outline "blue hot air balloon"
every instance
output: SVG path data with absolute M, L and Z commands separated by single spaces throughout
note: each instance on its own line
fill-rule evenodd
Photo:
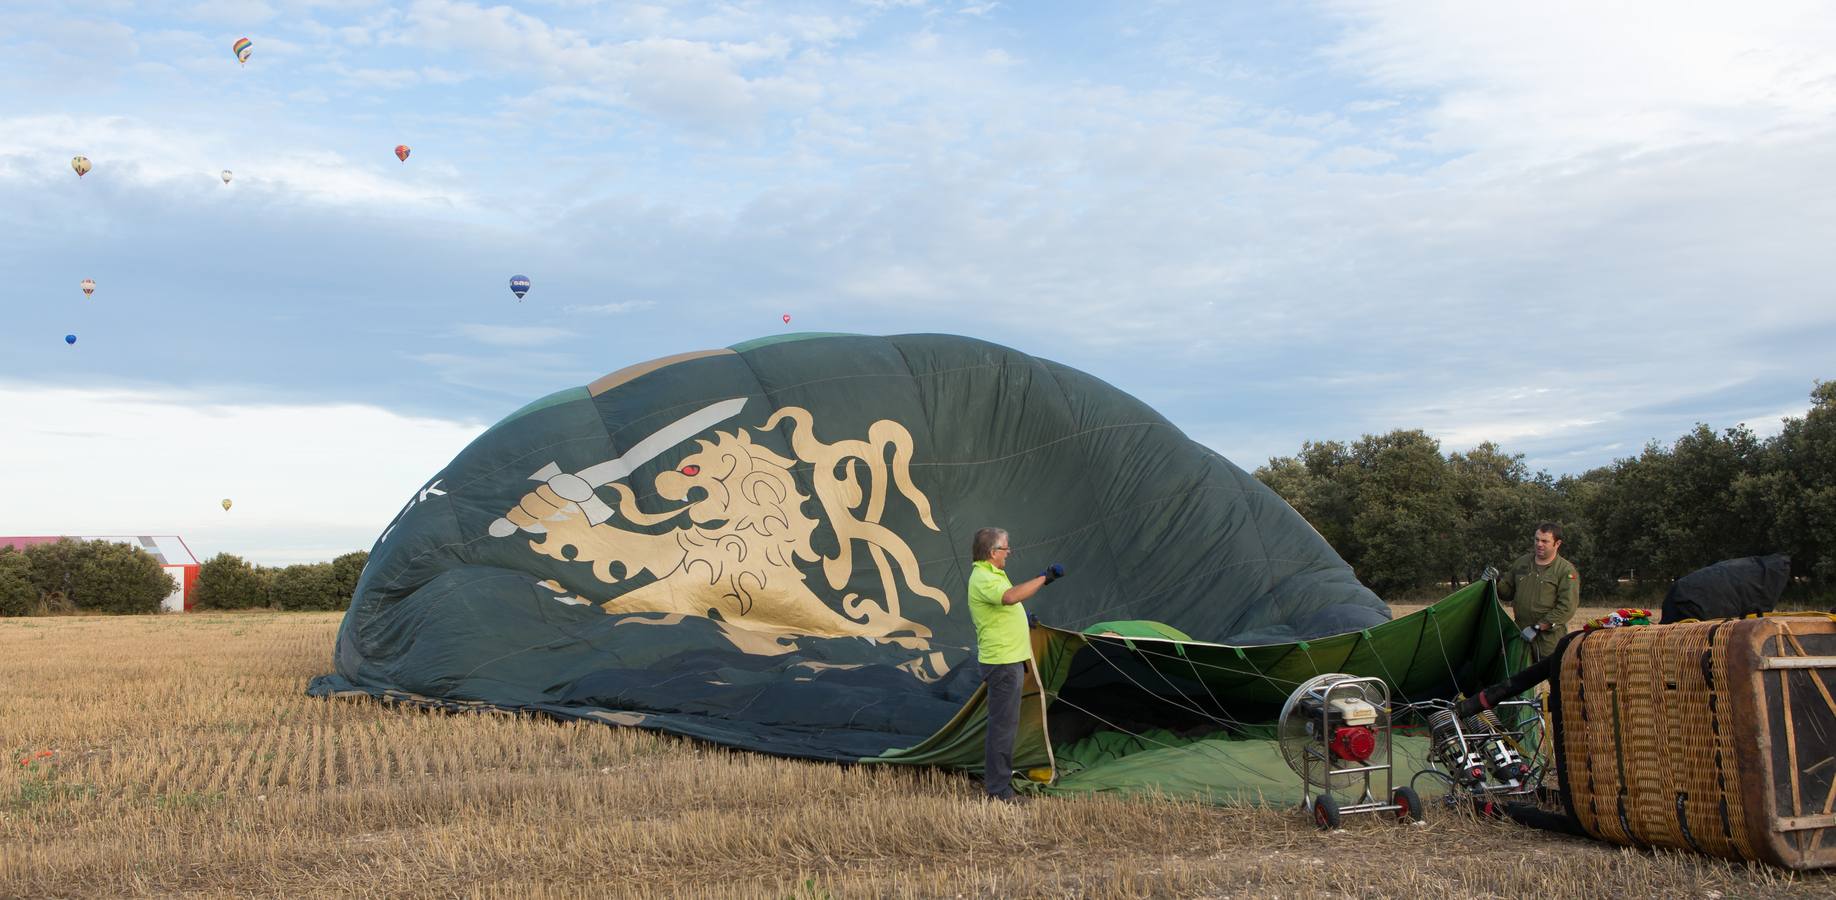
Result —
M 531 287 L 531 281 L 527 276 L 521 275 L 515 275 L 510 280 L 509 284 L 512 291 L 520 301 Z
M 64 339 L 67 344 L 73 345 L 77 341 L 76 335 L 72 334 L 67 334 Z

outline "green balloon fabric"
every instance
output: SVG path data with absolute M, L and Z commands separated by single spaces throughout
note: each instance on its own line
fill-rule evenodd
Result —
M 965 597 L 972 534 L 985 525 L 1009 530 L 1016 581 L 1058 562 L 1069 572 L 1026 605 L 1044 623 L 1072 631 L 1118 622 L 1155 621 L 1202 642 L 1265 645 L 1357 631 L 1389 620 L 1388 609 L 1300 516 L 1261 483 L 1129 395 L 1085 373 L 992 343 L 953 335 L 893 336 L 795 335 L 642 363 L 532 403 L 491 428 L 415 491 L 375 544 L 337 638 L 336 673 L 314 680 L 313 694 L 361 693 L 445 704 L 525 710 L 651 728 L 780 755 L 853 761 L 920 744 L 960 711 L 978 686 L 973 629 Z

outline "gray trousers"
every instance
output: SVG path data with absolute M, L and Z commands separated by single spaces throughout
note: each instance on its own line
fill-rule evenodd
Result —
M 1011 797 L 1015 793 L 1012 786 L 1013 752 L 1020 716 L 1020 701 L 1024 685 L 1025 662 L 1002 664 L 978 664 L 982 679 L 987 688 L 986 705 L 988 715 L 984 769 L 984 788 L 989 797 Z

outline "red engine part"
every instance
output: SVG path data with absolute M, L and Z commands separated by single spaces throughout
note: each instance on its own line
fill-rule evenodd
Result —
M 1335 729 L 1330 745 L 1331 752 L 1339 759 L 1356 762 L 1368 761 L 1375 749 L 1376 739 L 1373 729 L 1365 726 L 1345 726 Z

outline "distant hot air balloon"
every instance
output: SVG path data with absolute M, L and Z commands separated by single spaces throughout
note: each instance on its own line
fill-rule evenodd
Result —
M 242 37 L 233 44 L 232 50 L 241 65 L 246 63 L 252 52 L 252 43 L 248 37 Z
M 80 283 L 81 288 L 86 297 L 93 296 L 96 286 L 95 280 L 88 278 L 84 278 Z
M 531 286 L 531 281 L 527 276 L 519 275 L 514 275 L 510 280 L 510 289 L 520 301 L 529 290 Z
M 399 160 L 405 162 L 412 150 L 406 145 L 397 145 L 394 151 Z
M 787 313 L 782 315 L 782 320 L 784 324 L 788 325 L 791 320 L 791 315 Z
M 71 162 L 71 166 L 80 177 L 86 174 L 92 167 L 90 161 L 84 156 L 79 155 L 72 158 Z
M 72 345 L 77 341 L 76 335 L 72 334 L 67 334 L 64 339 L 67 344 Z
M 223 183 L 227 185 L 232 180 L 233 174 L 229 169 L 222 170 L 220 177 Z
M 226 511 L 230 510 L 232 503 L 231 499 L 226 498 L 221 501 L 222 508 Z

